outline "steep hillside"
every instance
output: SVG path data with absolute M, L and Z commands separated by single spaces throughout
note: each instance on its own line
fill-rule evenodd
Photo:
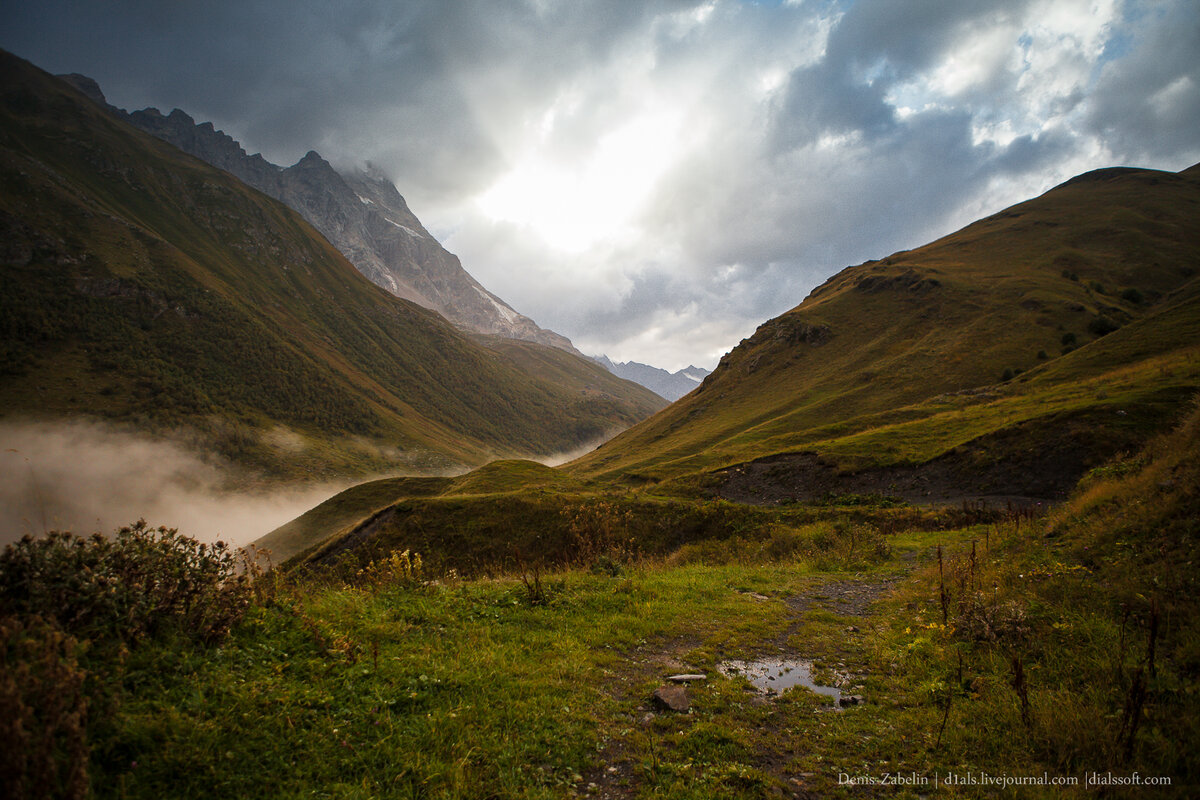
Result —
M 231 176 L 123 123 L 62 82 L 9 54 L 2 54 L 0 100 L 0 405 L 3 415 L 43 419 L 86 414 L 157 431 L 182 428 L 237 461 L 289 474 L 371 470 L 398 465 L 426 469 L 483 463 L 499 454 L 544 454 L 570 450 L 635 421 L 662 403 L 632 383 L 608 383 L 590 394 L 528 372 L 496 349 L 481 346 L 437 315 L 373 286 L 300 216 Z M 586 383 L 597 367 L 576 358 Z
M 1070 487 L 1086 467 L 1137 444 L 1178 415 L 1179 404 L 1200 386 L 1200 168 L 1176 173 L 1124 168 L 1091 172 L 924 247 L 844 270 L 816 289 L 797 308 L 765 324 L 726 356 L 698 391 L 566 468 L 579 476 L 652 481 L 746 465 L 702 480 L 709 488 L 739 500 L 776 501 L 850 490 L 947 499 L 973 494 L 1057 496 Z M 911 475 L 902 470 L 932 463 L 942 470 Z
M 260 154 L 248 155 L 238 142 L 209 123 L 198 123 L 179 108 L 164 116 L 154 107 L 128 113 L 107 103 L 98 84 L 84 75 L 60 76 L 103 107 L 141 129 L 227 172 L 297 211 L 372 281 L 395 295 L 434 310 L 465 330 L 537 342 L 580 355 L 566 337 L 542 328 L 489 292 L 464 270 L 458 258 L 444 249 L 419 221 L 390 180 L 373 168 L 342 174 L 312 150 L 292 167 L 284 168 L 266 161 Z

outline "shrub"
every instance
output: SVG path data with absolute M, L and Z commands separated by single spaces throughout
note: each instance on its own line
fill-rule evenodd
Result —
M 356 577 L 359 581 L 373 585 L 394 584 L 408 586 L 416 585 L 421 579 L 423 572 L 423 563 L 420 554 L 407 550 L 395 551 L 387 558 L 377 561 L 373 560 L 365 567 L 356 573 Z
M 560 513 L 566 522 L 573 559 L 579 564 L 615 575 L 619 573 L 621 565 L 628 563 L 636 557 L 638 548 L 637 542 L 630 532 L 635 520 L 632 510 L 620 508 L 617 504 L 601 500 L 563 509 Z
M 26 620 L 7 617 L 0 620 L 0 796 L 11 798 L 44 797 L 85 798 L 88 790 L 86 728 L 88 701 L 84 691 L 85 673 L 77 664 L 77 643 L 54 625 L 36 617 Z
M 98 534 L 86 538 L 56 531 L 40 538 L 26 537 L 0 554 L 0 613 L 45 617 L 76 637 L 127 642 L 171 631 L 199 641 L 216 641 L 243 615 L 249 604 L 257 568 L 241 553 L 246 569 L 240 572 L 238 554 L 221 541 L 211 545 L 180 535 L 176 529 L 150 528 L 144 520 L 118 530 L 112 539 Z
M 1096 336 L 1100 337 L 1119 329 L 1120 323 L 1114 320 L 1107 315 L 1101 314 L 1091 320 L 1088 325 L 1088 330 Z
M 1127 288 L 1122 292 L 1121 297 L 1125 300 L 1136 305 L 1141 305 L 1144 301 L 1144 297 L 1138 289 L 1134 288 Z
M 982 594 L 976 593 L 960 600 L 959 614 L 954 620 L 954 630 L 957 637 L 966 641 L 1015 644 L 1023 641 L 1030 633 L 1025 607 L 1015 601 L 997 602 L 988 602 Z

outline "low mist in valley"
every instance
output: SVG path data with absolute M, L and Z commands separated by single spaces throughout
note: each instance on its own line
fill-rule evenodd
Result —
M 69 530 L 78 534 L 107 533 L 144 517 L 150 525 L 178 528 L 181 533 L 203 541 L 222 540 L 242 547 L 316 505 L 354 481 L 287 488 L 237 490 L 229 471 L 174 442 L 111 429 L 96 423 L 0 422 L 0 517 L 0 545 L 13 542 L 26 533 L 39 534 L 49 530 Z

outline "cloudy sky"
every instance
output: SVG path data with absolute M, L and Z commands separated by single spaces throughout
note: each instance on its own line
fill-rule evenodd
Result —
M 842 267 L 918 245 L 1092 168 L 1122 164 L 1179 170 L 1200 161 L 1200 4 L 1193 0 L 702 0 L 365 0 L 337 3 L 302 0 L 102 0 L 6 0 L 0 7 L 0 45 L 52 72 L 81 72 L 98 80 L 111 102 L 126 109 L 178 107 L 222 129 L 277 164 L 290 165 L 312 148 L 340 167 L 371 161 L 392 177 L 417 215 L 482 283 L 539 323 L 571 337 L 582 350 L 676 369 L 691 363 L 708 367 L 761 322 L 799 303 L 811 288 Z

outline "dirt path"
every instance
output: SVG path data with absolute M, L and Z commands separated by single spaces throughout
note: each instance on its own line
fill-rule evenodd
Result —
M 840 616 L 867 620 L 874 604 L 892 593 L 921 564 L 920 554 L 914 551 L 899 557 L 897 572 L 849 577 L 822 576 L 796 594 L 781 598 L 787 611 L 788 625 L 780 635 L 763 644 L 763 650 L 771 656 L 809 659 L 813 654 L 794 652 L 789 642 L 804 630 L 806 614 L 824 609 Z M 651 731 L 659 715 L 673 713 L 655 710 L 642 690 L 652 676 L 664 680 L 671 674 L 695 671 L 695 665 L 686 663 L 683 656 L 701 643 L 686 637 L 654 649 L 640 648 L 630 655 L 626 668 L 616 675 L 610 691 L 626 710 L 623 716 L 625 725 Z M 643 754 L 630 748 L 630 740 L 604 740 L 604 764 L 588 771 L 579 787 L 580 796 L 608 800 L 623 800 L 636 797 L 643 781 L 639 765 Z M 783 797 L 809 797 L 803 787 L 785 778 L 785 772 L 792 759 L 786 751 L 786 737 L 780 731 L 778 749 L 760 753 L 759 768 L 780 780 L 786 787 Z M 853 662 L 856 648 L 851 647 L 833 656 L 847 662 Z M 748 695 L 748 702 L 767 706 L 772 701 L 760 695 Z M 861 639 L 856 625 L 850 625 L 846 639 Z M 840 668 L 855 673 L 859 671 L 855 663 L 844 663 Z M 767 596 L 751 594 L 756 600 L 771 602 Z

